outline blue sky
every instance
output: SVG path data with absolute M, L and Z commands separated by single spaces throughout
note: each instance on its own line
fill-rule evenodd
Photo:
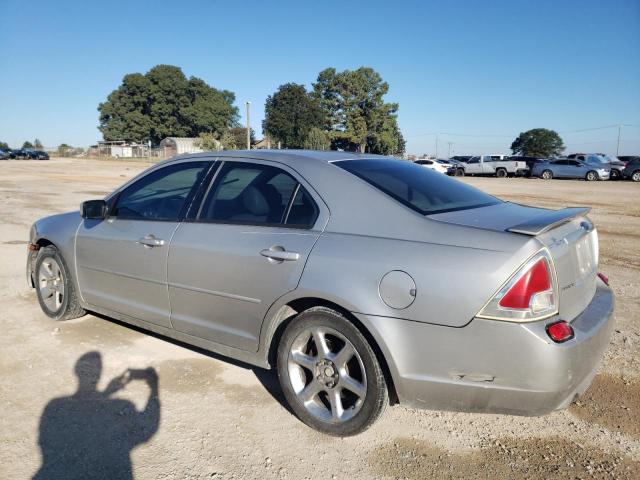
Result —
M 180 66 L 187 76 L 198 76 L 217 88 L 233 90 L 244 118 L 244 101 L 252 101 L 252 124 L 260 136 L 265 98 L 287 81 L 310 85 L 323 68 L 352 69 L 363 65 L 374 67 L 391 86 L 387 99 L 399 103 L 399 122 L 410 153 L 434 153 L 437 134 L 440 157 L 449 153 L 505 153 L 517 133 L 538 126 L 561 131 L 569 150 L 615 152 L 617 128 L 581 131 L 588 128 L 624 124 L 620 154 L 640 154 L 640 0 L 432 1 L 322 1 L 223 2 L 219 1 L 35 1 L 1 0 L 0 13 L 0 139 L 18 147 L 26 139 L 40 138 L 47 147 L 63 142 L 84 147 L 99 141 L 97 104 L 119 85 L 124 73 L 143 72 L 160 63 Z

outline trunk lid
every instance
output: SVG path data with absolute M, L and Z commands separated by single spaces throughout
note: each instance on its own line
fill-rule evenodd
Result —
M 428 216 L 434 220 L 488 230 L 507 232 L 535 237 L 539 241 L 548 249 L 551 254 L 556 271 L 559 294 L 559 313 L 562 319 L 570 322 L 585 309 L 595 295 L 598 266 L 598 241 L 597 232 L 586 216 L 590 209 L 586 208 L 570 208 L 554 210 L 525 206 L 507 202 L 499 204 L 473 209 L 455 211 Z

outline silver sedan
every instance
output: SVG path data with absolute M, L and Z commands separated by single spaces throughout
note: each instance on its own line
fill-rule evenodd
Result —
M 458 181 L 409 162 L 383 157 L 335 152 L 279 151 L 238 151 L 186 155 L 155 165 L 103 199 L 84 202 L 80 211 L 45 217 L 31 227 L 27 273 L 44 313 L 58 321 L 96 312 L 263 368 L 276 368 L 284 395 L 296 415 L 309 426 L 332 435 L 354 435 L 370 426 L 390 402 L 435 409 L 537 415 L 565 407 L 588 387 L 610 338 L 614 299 L 605 276 L 598 273 L 598 236 L 585 207 L 553 211 L 505 202 Z

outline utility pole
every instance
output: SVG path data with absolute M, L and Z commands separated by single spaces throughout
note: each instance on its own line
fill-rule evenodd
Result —
M 246 119 L 247 117 L 246 126 L 246 136 L 247 150 L 251 150 L 250 137 L 251 128 L 250 125 L 250 108 L 251 102 L 247 100 L 246 105 Z
M 448 146 L 448 158 L 452 157 L 451 156 L 451 150 L 452 142 L 447 142 Z
M 618 133 L 617 142 L 616 155 L 617 157 L 619 153 L 620 141 L 621 135 L 622 125 L 618 125 Z

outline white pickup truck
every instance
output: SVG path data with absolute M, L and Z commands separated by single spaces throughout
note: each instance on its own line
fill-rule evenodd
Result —
M 528 170 L 527 162 L 523 161 L 509 160 L 508 157 L 501 155 L 483 155 L 471 157 L 467 163 L 462 163 L 458 165 L 453 173 L 457 176 L 472 175 L 485 175 L 494 176 L 502 178 L 509 176 L 513 176 L 524 175 Z

